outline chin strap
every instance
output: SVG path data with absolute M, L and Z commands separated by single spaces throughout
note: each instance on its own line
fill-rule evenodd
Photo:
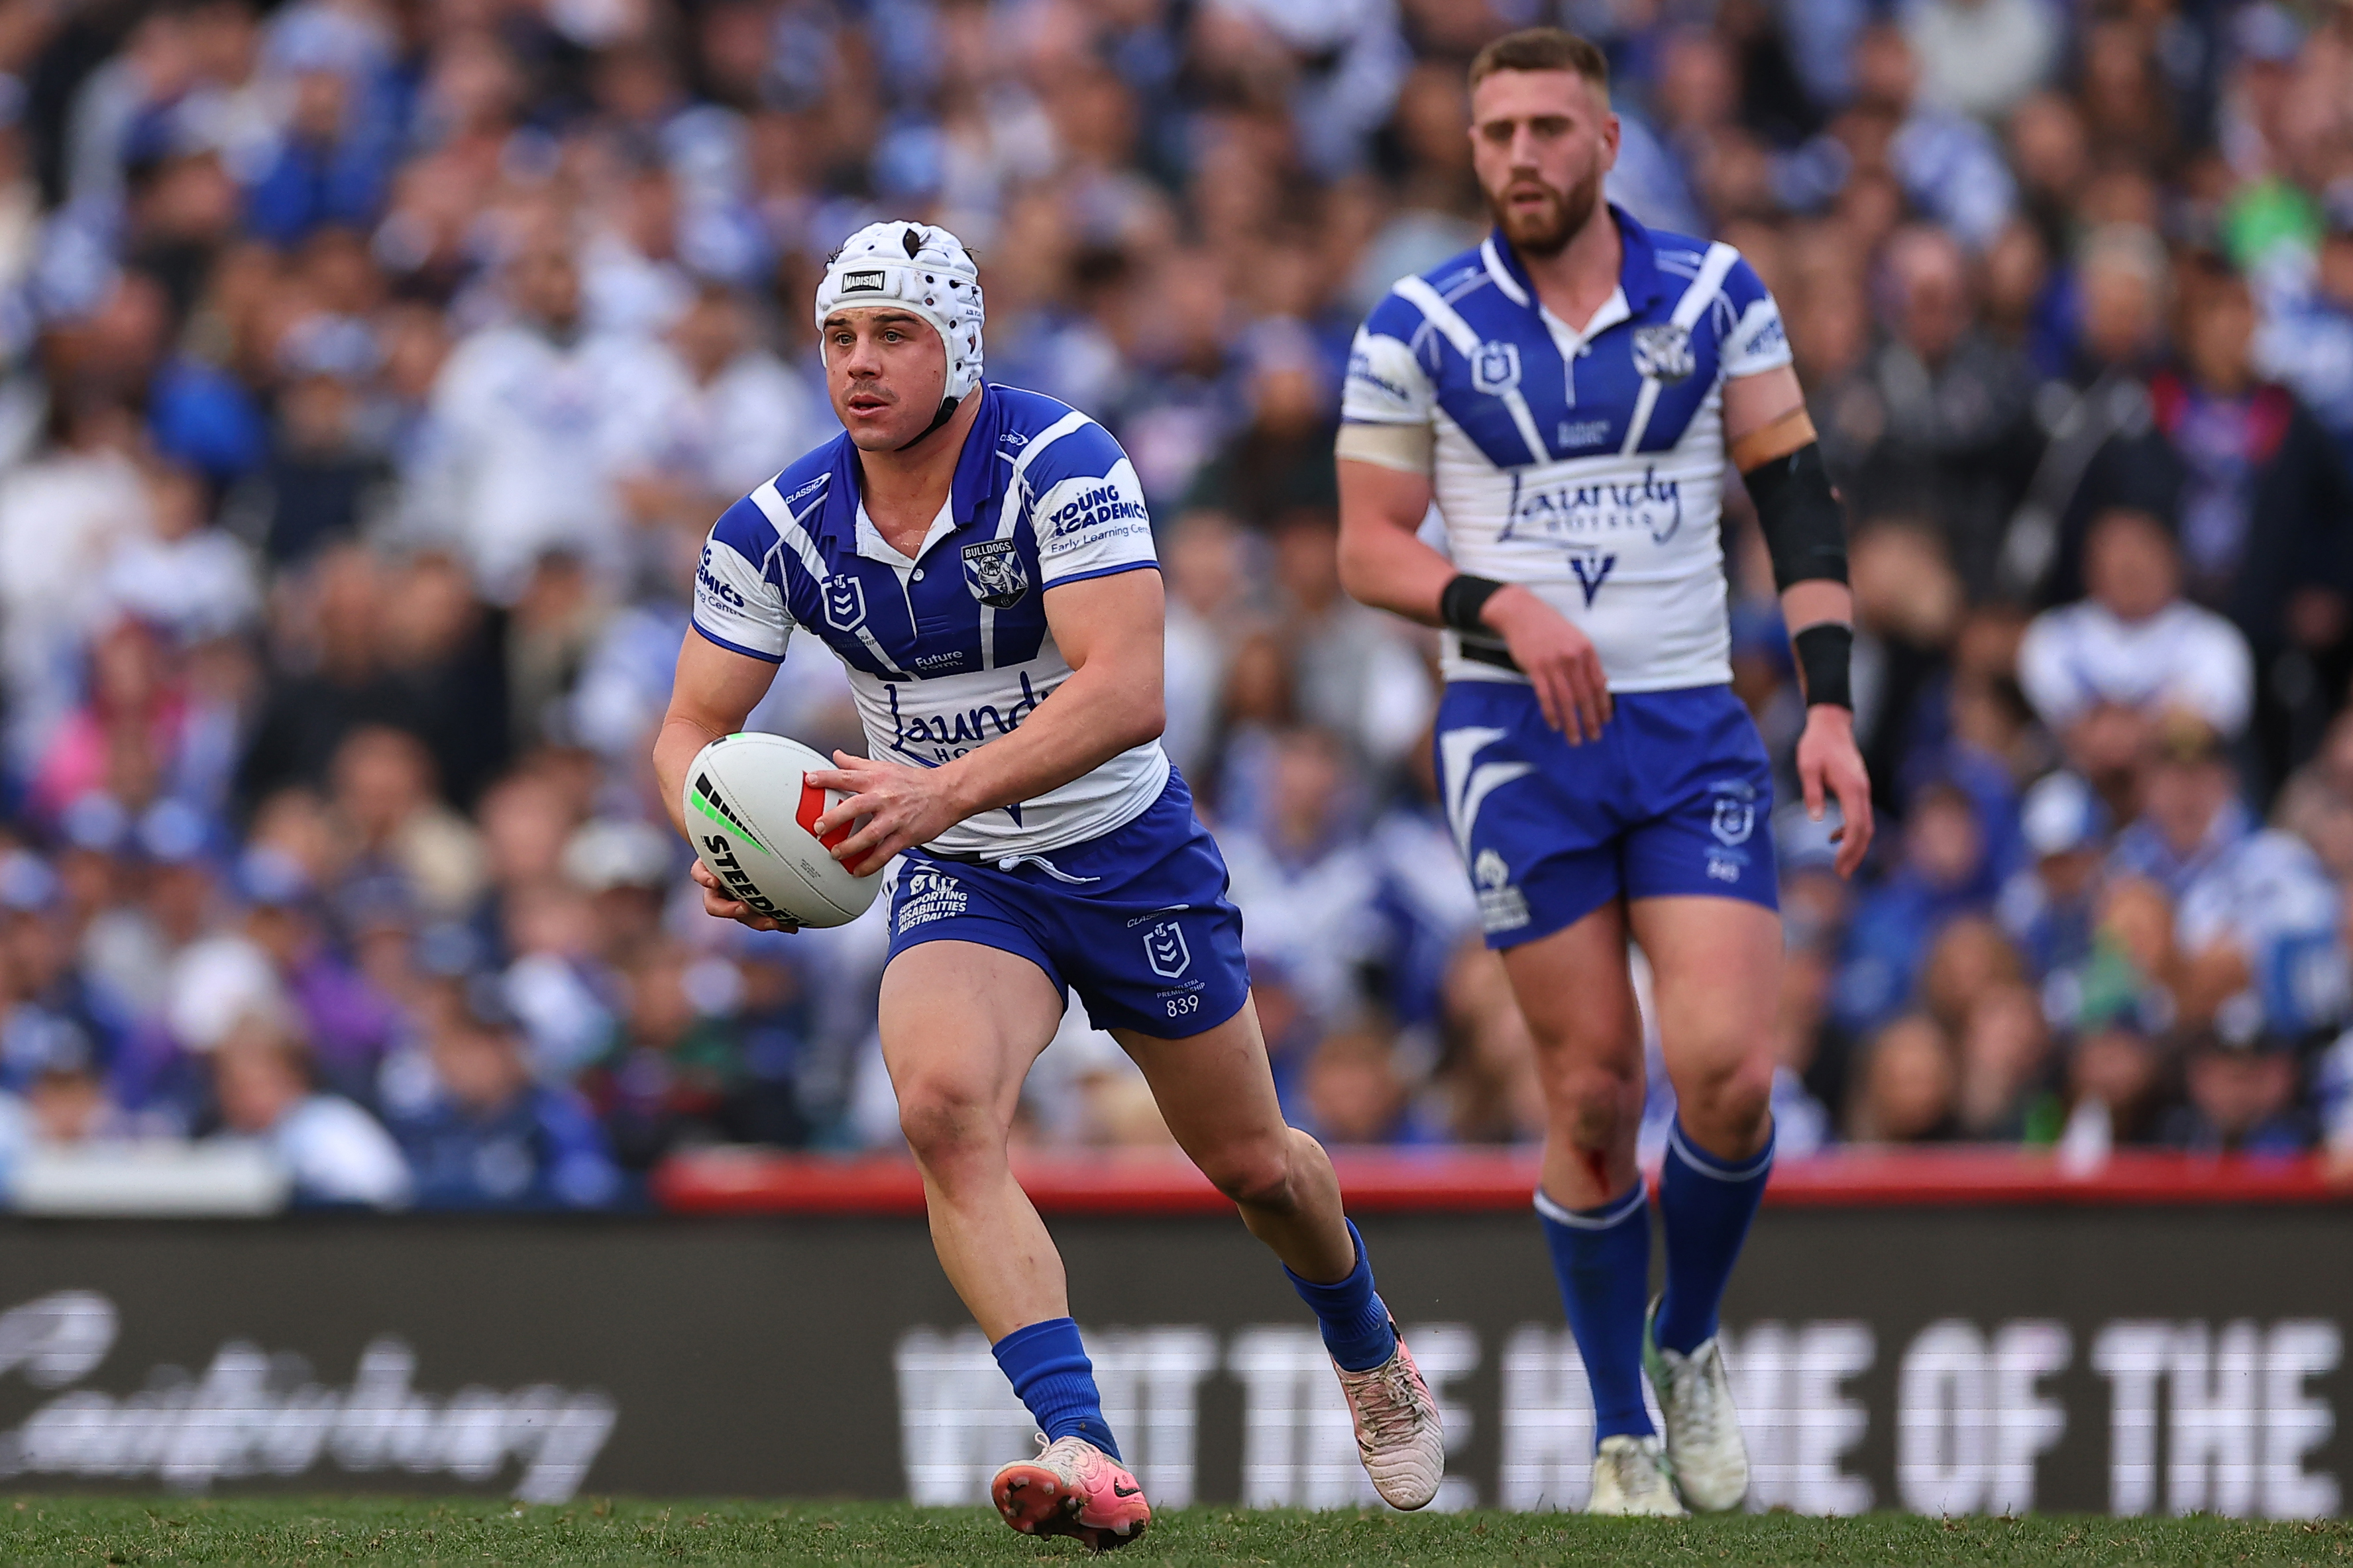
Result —
M 933 421 L 916 437 L 894 450 L 905 451 L 921 443 L 944 426 L 953 417 L 960 405 L 960 399 L 954 397 L 944 397 Z

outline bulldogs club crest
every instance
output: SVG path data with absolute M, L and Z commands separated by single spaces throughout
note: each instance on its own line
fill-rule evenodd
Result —
M 847 632 L 855 631 L 866 623 L 867 610 L 861 581 L 853 576 L 835 576 L 828 578 L 824 584 L 824 614 L 828 624 L 836 629 Z
M 1471 370 L 1473 386 L 1481 393 L 1500 396 L 1516 388 L 1522 373 L 1517 345 L 1509 342 L 1489 341 L 1480 344 L 1471 356 Z
M 1632 335 L 1632 363 L 1638 374 L 1662 382 L 1678 382 L 1693 374 L 1696 365 L 1688 329 L 1680 325 L 1669 323 L 1634 328 Z
M 1019 601 L 1029 589 L 1029 575 L 1013 542 L 991 541 L 964 546 L 961 553 L 968 592 L 982 605 L 997 609 L 1007 608 Z

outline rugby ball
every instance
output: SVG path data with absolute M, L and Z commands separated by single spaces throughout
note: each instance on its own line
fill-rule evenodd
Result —
M 882 880 L 881 873 L 859 878 L 828 852 L 850 835 L 851 825 L 838 826 L 821 841 L 815 831 L 820 816 L 847 796 L 806 783 L 806 773 L 833 768 L 833 761 L 797 741 L 769 733 L 741 732 L 715 741 L 701 750 L 688 772 L 684 791 L 684 816 L 696 855 L 730 893 L 760 913 L 807 927 L 836 927 L 855 920 L 870 907 Z

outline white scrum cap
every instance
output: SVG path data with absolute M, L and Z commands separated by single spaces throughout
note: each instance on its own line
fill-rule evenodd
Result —
M 984 302 L 976 264 L 956 237 L 943 227 L 896 220 L 872 224 L 852 235 L 829 260 L 817 291 L 814 316 L 821 333 L 827 316 L 840 309 L 890 303 L 926 321 L 939 332 L 947 351 L 947 378 L 944 397 L 954 405 L 977 388 L 982 378 Z

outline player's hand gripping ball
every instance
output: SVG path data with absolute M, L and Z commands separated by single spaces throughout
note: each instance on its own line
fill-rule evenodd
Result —
M 835 927 L 857 919 L 871 905 L 881 883 L 881 875 L 858 876 L 832 858 L 831 850 L 855 830 L 852 824 L 839 825 L 821 840 L 816 827 L 824 812 L 848 797 L 806 782 L 806 773 L 832 771 L 831 761 L 797 741 L 768 733 L 744 732 L 724 737 L 702 748 L 687 772 L 683 812 L 703 875 L 696 879 L 719 898 L 744 906 L 736 917 L 771 920 L 781 927 Z

